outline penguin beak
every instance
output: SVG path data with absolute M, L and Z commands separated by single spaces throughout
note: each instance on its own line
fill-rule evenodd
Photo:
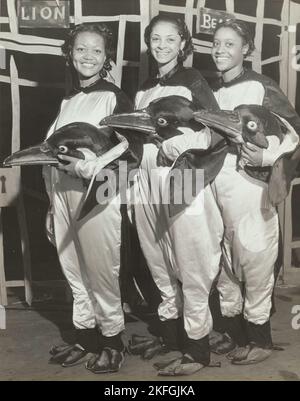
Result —
M 58 159 L 54 156 L 52 151 L 46 142 L 44 142 L 39 145 L 28 148 L 14 153 L 10 156 L 5 159 L 3 163 L 4 167 L 20 166 L 41 165 L 58 165 Z
M 151 117 L 149 113 L 145 110 L 139 110 L 132 113 L 125 113 L 112 115 L 105 118 L 101 120 L 100 125 L 105 125 L 114 128 L 118 128 L 129 129 L 137 131 L 151 136 L 156 133 L 156 129 Z
M 194 113 L 194 119 L 199 122 L 211 128 L 215 128 L 216 130 L 220 130 L 222 134 L 223 134 L 236 143 L 244 144 L 243 135 L 243 129 L 244 131 L 243 122 L 238 113 L 234 111 L 221 110 L 217 111 L 201 110 Z

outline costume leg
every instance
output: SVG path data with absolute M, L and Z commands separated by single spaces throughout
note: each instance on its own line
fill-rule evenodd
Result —
M 244 172 L 239 173 L 233 169 L 224 167 L 215 181 L 217 200 L 221 206 L 225 227 L 225 238 L 231 246 L 231 269 L 238 278 L 245 283 L 244 316 L 247 322 L 247 330 L 248 340 L 255 343 L 253 332 L 249 327 L 249 323 L 260 326 L 269 321 L 272 302 L 271 298 L 274 285 L 274 266 L 278 252 L 278 241 L 279 233 L 277 212 L 269 203 L 267 188 L 265 184 L 250 178 Z
M 124 330 L 124 319 L 122 307 L 119 281 L 120 261 L 121 239 L 121 226 L 120 197 L 116 196 L 107 203 L 102 205 L 98 205 L 88 216 L 77 224 L 78 236 L 81 249 L 85 264 L 90 287 L 93 293 L 96 303 L 95 309 L 96 319 L 103 336 L 110 337 L 117 335 Z
M 144 156 L 136 179 L 137 189 L 136 198 L 134 199 L 135 207 L 135 216 L 138 233 L 142 249 L 153 278 L 160 291 L 162 301 L 159 306 L 158 311 L 159 317 L 161 321 L 176 319 L 181 315 L 182 305 L 181 293 L 179 291 L 177 279 L 171 268 L 169 258 L 164 249 L 163 240 L 168 231 L 168 226 L 165 217 L 164 210 L 161 206 L 161 186 L 162 178 L 160 173 L 162 168 L 157 168 L 156 162 L 157 148 L 153 145 L 145 145 L 144 150 Z
M 55 236 L 58 255 L 63 272 L 66 277 L 71 288 L 74 300 L 73 305 L 73 322 L 75 327 L 79 329 L 87 329 L 94 328 L 96 324 L 94 310 L 90 295 L 90 291 L 86 281 L 83 261 L 78 242 L 74 220 L 78 206 L 83 194 L 83 188 L 81 180 L 70 177 L 63 173 L 57 171 L 53 171 L 54 187 L 52 200 L 53 204 Z

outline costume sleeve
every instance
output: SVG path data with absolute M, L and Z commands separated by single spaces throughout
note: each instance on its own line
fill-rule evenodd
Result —
M 211 136 L 209 128 L 204 128 L 200 131 L 196 132 L 188 128 L 180 127 L 180 131 L 184 133 L 181 135 L 175 136 L 163 142 L 162 147 L 165 154 L 171 161 L 175 160 L 179 156 L 186 151 L 190 149 L 206 149 L 210 146 L 211 140 Z
M 280 117 L 281 120 L 286 127 L 287 131 L 281 144 L 276 141 L 277 137 L 276 139 L 270 136 L 269 144 L 268 148 L 263 150 L 263 166 L 273 166 L 275 162 L 281 155 L 285 153 L 292 152 L 295 150 L 299 143 L 299 137 L 294 128 L 284 119 Z
M 94 157 L 90 154 L 85 154 L 85 160 L 80 160 L 76 163 L 75 168 L 75 172 L 78 177 L 86 179 L 91 179 L 93 175 L 95 170 L 101 165 L 102 167 L 102 162 L 103 158 L 94 156 Z M 134 109 L 132 103 L 129 99 L 124 92 L 120 91 L 115 94 L 115 100 L 116 100 L 114 109 L 111 114 L 126 112 L 130 112 Z M 116 148 L 119 146 L 117 144 Z
M 300 118 L 299 116 L 285 95 L 276 83 L 270 79 L 267 78 L 264 83 L 265 90 L 265 94 L 263 102 L 263 106 L 264 106 L 282 118 L 285 125 L 289 124 L 287 132 L 283 141 L 276 151 L 270 150 L 269 148 L 263 150 L 263 166 L 272 165 L 274 164 L 278 157 L 287 152 L 291 152 L 295 150 L 299 143 L 300 129 Z
M 276 83 L 270 79 L 266 79 L 263 83 L 265 88 L 265 94 L 263 102 L 263 106 L 264 106 L 271 111 L 277 114 L 281 117 L 285 119 L 295 130 L 299 137 L 300 135 L 300 118 L 299 116 L 285 95 Z
M 89 151 L 86 149 L 79 149 L 85 154 L 85 160 L 80 160 L 76 163 L 75 170 L 76 174 L 81 178 L 90 179 L 96 174 L 97 174 L 110 163 L 118 159 L 123 153 L 127 151 L 128 147 L 128 143 L 126 139 L 125 139 L 102 155 L 97 157 L 94 153 Z

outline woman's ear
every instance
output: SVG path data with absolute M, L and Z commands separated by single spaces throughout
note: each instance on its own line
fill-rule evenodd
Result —
M 182 40 L 181 44 L 180 45 L 180 50 L 183 50 L 186 44 L 186 40 Z
M 247 44 L 245 45 L 244 45 L 242 49 L 242 53 L 244 56 L 245 58 L 249 50 L 249 45 Z

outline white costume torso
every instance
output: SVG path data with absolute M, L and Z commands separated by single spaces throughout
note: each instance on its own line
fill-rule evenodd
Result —
M 73 322 L 76 328 L 83 329 L 92 328 L 98 324 L 104 336 L 113 336 L 119 334 L 124 328 L 124 319 L 120 296 L 119 279 L 121 239 L 121 224 L 120 201 L 118 195 L 104 206 L 99 205 L 87 216 L 78 222 L 76 216 L 81 202 L 85 196 L 87 188 L 82 179 L 72 177 L 52 167 L 44 174 L 46 184 L 52 205 L 57 251 L 62 269 L 71 287 L 74 299 L 73 312 Z M 118 104 L 118 90 L 101 90 L 97 89 L 87 92 L 80 92 L 73 96 L 63 100 L 58 117 L 48 131 L 48 137 L 55 131 L 63 126 L 73 122 L 85 122 L 97 126 L 103 118 L 113 113 Z
M 244 308 L 244 318 L 255 324 L 261 325 L 269 320 L 271 305 L 271 299 L 274 283 L 274 266 L 278 253 L 278 242 L 279 234 L 277 210 L 270 204 L 268 193 L 268 184 L 259 181 L 250 177 L 242 170 L 237 171 L 237 156 L 233 154 L 228 154 L 223 167 L 213 183 L 212 187 L 224 221 L 225 231 L 223 246 L 223 262 L 226 268 L 222 270 L 218 285 L 221 297 L 221 309 L 224 316 L 230 317 L 241 314 Z M 267 94 L 263 83 L 258 80 L 241 78 L 236 82 L 224 86 L 215 91 L 215 96 L 221 109 L 231 110 L 242 104 L 252 104 L 265 105 Z M 293 137 L 287 137 L 281 144 L 270 135 L 269 148 L 263 152 L 263 165 L 272 165 L 278 156 L 286 151 L 295 149 L 298 139 Z M 245 290 L 246 296 L 244 301 L 238 284 L 227 274 L 229 270 L 245 283 Z
M 221 217 L 213 196 L 210 186 L 203 190 L 186 210 L 173 218 L 169 218 L 169 211 L 165 196 L 170 167 L 157 167 L 157 161 L 158 147 L 147 143 L 144 147 L 144 154 L 137 178 L 138 198 L 135 207 L 136 224 L 142 249 L 153 277 L 161 293 L 162 301 L 159 307 L 159 316 L 161 321 L 179 318 L 183 307 L 184 325 L 189 338 L 198 340 L 208 335 L 212 327 L 212 320 L 208 304 L 208 298 L 212 283 L 218 272 L 221 253 L 220 244 L 222 238 L 223 228 Z M 179 95 L 191 100 L 198 96 L 205 96 L 205 89 L 200 93 L 193 93 L 190 87 L 184 83 L 184 77 L 176 83 L 176 72 L 172 78 L 172 85 L 168 80 L 162 85 L 158 84 L 138 92 L 136 97 L 135 108 L 140 109 L 147 107 L 150 102 L 158 98 L 173 95 Z M 163 147 L 168 156 L 177 155 L 194 146 L 196 142 L 192 139 L 198 135 L 197 146 L 206 149 L 211 141 L 209 132 L 196 133 L 187 128 L 183 134 L 164 142 Z M 182 292 L 178 285 L 179 279 L 182 283 Z M 182 306 L 182 295 L 185 299 Z

